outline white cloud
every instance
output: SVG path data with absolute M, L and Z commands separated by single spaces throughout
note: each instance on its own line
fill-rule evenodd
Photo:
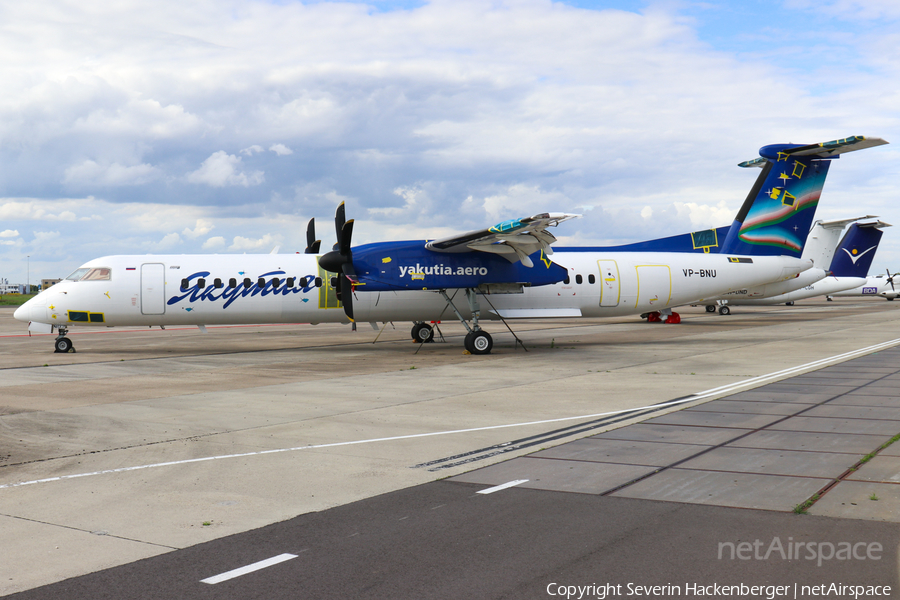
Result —
M 197 219 L 194 229 L 186 228 L 183 230 L 182 234 L 191 239 L 199 237 L 207 234 L 215 228 L 212 222 L 206 219 Z
M 18 237 L 20 233 L 16 230 L 12 230 L 6 229 L 8 230 L 0 231 L 0 238 L 9 238 Z
M 199 169 L 187 174 L 186 179 L 191 183 L 206 184 L 213 187 L 238 186 L 248 187 L 254 185 L 259 185 L 265 181 L 264 173 L 260 171 L 254 171 L 248 175 L 239 170 L 243 159 L 239 157 L 228 154 L 224 151 L 217 151 L 207 158 Z
M 235 236 L 232 245 L 228 247 L 229 250 L 238 251 L 252 251 L 269 250 L 281 244 L 279 238 L 270 234 L 265 234 L 260 238 L 256 239 L 239 236 Z
M 293 154 L 293 150 L 283 144 L 277 143 L 279 144 L 274 144 L 268 149 L 280 156 L 284 156 Z
M 179 245 L 183 243 L 178 233 L 169 233 L 163 237 L 157 245 L 158 249 L 167 250 Z
M 202 246 L 202 248 L 206 250 L 217 249 L 225 246 L 226 242 L 225 238 L 221 236 L 216 236 L 210 238 L 206 240 Z
M 133 186 L 145 184 L 161 177 L 163 173 L 153 165 L 143 164 L 131 166 L 125 166 L 115 163 L 102 165 L 92 160 L 86 160 L 80 164 L 65 169 L 63 181 L 69 184 L 111 186 Z
M 241 150 L 240 149 L 240 153 L 247 156 L 251 156 L 255 153 L 260 153 L 264 151 L 263 147 L 259 145 L 253 145 L 249 147 Z

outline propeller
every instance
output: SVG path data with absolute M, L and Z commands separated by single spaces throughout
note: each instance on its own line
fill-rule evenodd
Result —
M 898 274 L 896 274 L 892 275 L 889 270 L 890 269 L 886 269 L 887 275 L 888 276 L 886 281 L 891 284 L 892 291 L 896 291 L 894 285 L 893 281 L 893 277 Z
M 319 265 L 327 271 L 337 273 L 335 289 L 338 300 L 342 302 L 345 313 L 350 319 L 354 320 L 353 309 L 353 286 L 357 280 L 357 276 L 353 264 L 351 245 L 354 220 L 346 220 L 344 204 L 341 203 L 336 211 L 335 220 L 337 241 L 332 251 L 325 254 L 319 260 Z
M 316 239 L 315 230 L 315 219 L 311 218 L 307 227 L 307 246 L 305 250 L 305 254 L 318 254 L 320 249 L 321 241 Z

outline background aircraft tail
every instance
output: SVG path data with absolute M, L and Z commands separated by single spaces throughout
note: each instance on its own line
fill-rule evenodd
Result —
M 883 234 L 882 229 L 890 225 L 883 222 L 879 222 L 861 224 L 855 223 L 849 227 L 845 235 L 837 247 L 830 268 L 832 275 L 836 277 L 854 277 L 865 278 L 873 261 L 879 243 Z
M 812 223 L 831 160 L 839 158 L 840 154 L 887 143 L 881 138 L 853 137 L 813 145 L 779 144 L 765 146 L 759 150 L 760 158 L 739 164 L 743 167 L 762 167 L 761 172 L 730 229 L 720 251 L 735 254 L 758 255 L 784 255 L 800 258 Z

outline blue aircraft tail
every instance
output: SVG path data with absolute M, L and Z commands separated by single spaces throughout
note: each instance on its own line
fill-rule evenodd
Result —
M 840 154 L 887 143 L 879 138 L 854 137 L 814 145 L 780 144 L 765 146 L 759 150 L 760 158 L 742 163 L 742 167 L 762 167 L 761 172 L 731 227 L 719 253 L 755 255 L 785 255 L 799 258 L 812 224 L 831 160 L 839 158 Z
M 866 277 L 873 261 L 879 243 L 883 234 L 881 228 L 888 225 L 880 222 L 860 224 L 855 223 L 850 226 L 836 249 L 830 268 L 831 274 L 836 277 Z

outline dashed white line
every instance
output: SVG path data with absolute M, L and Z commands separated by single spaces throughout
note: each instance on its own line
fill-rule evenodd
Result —
M 216 584 L 241 576 L 290 560 L 297 557 L 297 555 L 285 553 L 277 556 L 242 567 L 217 575 L 201 580 L 202 583 L 211 584 Z
M 359 440 L 266 450 L 235 454 L 214 456 L 110 469 L 92 472 L 67 475 L 16 483 L 0 484 L 0 489 L 7 489 L 36 484 L 67 480 L 85 477 L 204 462 L 290 452 L 421 438 L 554 423 L 577 420 L 583 420 L 634 412 L 655 408 L 671 407 L 712 397 L 728 395 L 742 389 L 756 387 L 760 385 L 862 356 L 881 350 L 900 345 L 900 337 L 893 340 L 786 369 L 697 393 L 688 397 L 652 405 L 599 413 L 525 422 L 464 429 L 423 433 Z
M 476 492 L 476 493 L 481 494 L 489 494 L 509 488 L 516 486 L 529 481 L 528 479 L 524 479 L 520 480 L 515 480 Z

